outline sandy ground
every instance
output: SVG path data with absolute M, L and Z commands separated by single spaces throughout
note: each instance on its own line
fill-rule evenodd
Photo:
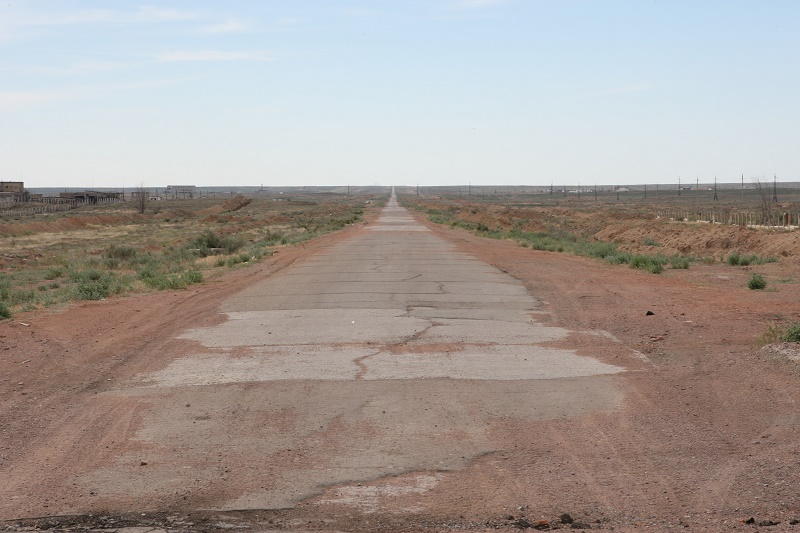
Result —
M 797 315 L 798 285 L 787 282 L 768 292 L 748 291 L 745 282 L 752 270 L 710 264 L 655 275 L 583 258 L 538 252 L 388 212 L 379 220 L 286 251 L 262 264 L 188 291 L 75 305 L 60 313 L 21 316 L 0 328 L 0 519 L 63 516 L 20 523 L 54 527 L 144 526 L 171 529 L 225 529 L 422 530 L 569 527 L 565 512 L 580 525 L 598 529 L 799 530 L 800 509 L 799 372 L 793 349 L 762 349 L 757 342 L 771 321 Z M 451 258 L 440 268 L 424 268 L 411 251 L 428 245 Z M 774 279 L 793 279 L 798 268 L 785 262 L 756 267 Z M 350 289 L 320 306 L 319 276 Z M 413 246 L 392 255 L 376 246 L 401 236 Z M 381 288 L 362 298 L 354 282 L 370 275 Z M 351 264 L 384 265 L 371 273 L 352 271 Z M 346 334 L 336 322 L 368 325 Z M 343 269 L 335 266 L 343 256 L 360 256 Z M 425 306 L 402 296 L 428 294 Z M 303 311 L 303 324 L 291 320 L 291 311 Z M 402 285 L 407 272 L 423 275 Z

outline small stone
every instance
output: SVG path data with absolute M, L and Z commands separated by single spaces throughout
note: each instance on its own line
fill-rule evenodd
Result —
M 573 518 L 567 513 L 564 513 L 559 516 L 559 520 L 564 524 L 570 524 L 574 522 Z
M 148 463 L 145 461 L 141 461 L 140 464 L 140 466 L 146 466 Z
M 513 521 L 511 525 L 520 529 L 527 529 L 533 527 L 533 523 L 523 517 L 522 517 Z
M 749 518 L 742 521 L 744 522 L 742 523 L 747 524 L 755 524 L 755 519 L 752 517 Z
M 650 310 L 649 309 L 646 313 L 646 316 L 650 316 L 654 315 L 654 312 Z

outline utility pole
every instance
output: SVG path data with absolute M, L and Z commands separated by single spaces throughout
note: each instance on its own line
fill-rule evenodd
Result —
M 741 202 L 743 206 L 744 204 L 744 177 L 742 172 L 741 179 Z
M 468 196 L 471 196 L 471 182 L 472 181 L 468 182 Z
M 681 194 L 681 183 L 680 178 L 679 176 L 678 183 L 678 195 L 680 198 Z
M 644 199 L 648 198 L 647 197 L 647 185 L 645 182 L 644 187 Z
M 776 203 L 778 202 L 777 193 L 777 179 L 776 174 L 774 174 L 773 189 L 773 196 L 772 200 L 775 204 Z
M 714 201 L 718 201 L 717 184 L 717 179 L 715 175 L 714 182 L 714 192 L 713 199 Z

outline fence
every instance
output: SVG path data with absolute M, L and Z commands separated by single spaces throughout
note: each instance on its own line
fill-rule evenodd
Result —
M 795 229 L 800 227 L 800 213 L 796 212 L 773 211 L 766 213 L 755 211 L 744 211 L 727 209 L 721 210 L 704 210 L 694 211 L 682 209 L 657 209 L 655 217 L 683 221 L 735 225 L 747 227 L 763 226 L 770 227 L 781 227 L 789 229 Z
M 11 208 L 0 209 L 0 218 L 17 218 L 25 216 L 34 216 L 38 214 L 67 211 L 90 205 L 107 205 L 121 202 L 121 200 L 116 198 L 99 198 L 95 200 L 73 201 L 60 201 L 56 203 L 42 203 L 38 205 L 33 205 L 30 203 L 25 204 L 25 207 Z
M 678 187 L 674 185 L 643 184 L 617 188 L 608 187 L 590 188 L 569 186 L 549 187 L 515 186 L 480 186 L 472 185 L 425 187 L 399 187 L 398 192 L 402 194 L 418 195 L 431 195 L 471 202 L 492 203 L 515 207 L 538 206 L 563 206 L 590 209 L 594 206 L 600 206 L 638 210 L 647 217 L 651 213 L 662 219 L 682 221 L 737 225 L 745 227 L 771 227 L 791 229 L 800 229 L 800 182 L 749 184 L 715 184 L 692 183 L 692 187 Z

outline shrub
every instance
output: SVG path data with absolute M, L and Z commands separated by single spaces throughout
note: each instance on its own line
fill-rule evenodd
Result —
M 25 304 L 33 302 L 37 299 L 36 293 L 34 289 L 22 289 L 18 290 L 11 290 L 7 299 L 10 305 L 16 305 Z
M 646 270 L 656 274 L 663 272 L 663 263 L 666 261 L 661 257 L 641 255 L 636 255 L 630 258 L 629 264 L 631 268 Z
M 783 342 L 800 342 L 800 321 L 796 322 L 790 320 L 789 325 L 779 339 Z
M 754 290 L 762 290 L 766 287 L 767 283 L 764 277 L 760 274 L 757 273 L 752 275 L 748 282 L 749 289 Z
M 203 281 L 203 277 L 202 273 L 196 270 L 189 270 L 183 274 L 183 278 L 186 283 L 189 284 L 199 283 Z
M 670 263 L 672 269 L 688 269 L 690 262 L 688 258 L 679 256 L 676 256 L 671 259 Z
M 0 302 L 0 320 L 6 319 L 10 319 L 12 316 L 12 314 L 8 307 L 7 307 L 5 303 Z
M 747 266 L 753 264 L 758 265 L 776 262 L 779 260 L 774 257 L 764 257 L 756 255 L 742 255 L 737 252 L 735 252 L 728 257 L 727 262 L 732 266 Z
M 92 281 L 100 281 L 103 277 L 103 273 L 95 269 L 91 269 L 83 271 L 70 271 L 70 278 L 74 281 L 78 283 Z
M 106 297 L 110 294 L 109 284 L 104 280 L 87 280 L 78 283 L 75 288 L 76 298 L 84 300 L 99 300 Z
M 0 276 L 0 300 L 8 300 L 10 296 L 11 287 L 11 283 L 9 279 Z
M 630 262 L 632 257 L 630 253 L 626 252 L 619 251 L 614 254 L 606 256 L 604 259 L 611 264 L 616 265 L 626 263 L 626 264 Z
M 188 247 L 199 249 L 202 256 L 207 256 L 212 254 L 211 249 L 224 249 L 226 253 L 234 253 L 243 246 L 244 242 L 240 239 L 232 236 L 221 237 L 210 230 L 205 230 L 197 237 L 189 243 Z
M 188 284 L 181 276 L 175 275 L 160 274 L 156 275 L 150 276 L 141 279 L 145 284 L 157 290 L 173 290 L 185 288 Z
M 125 260 L 129 260 L 133 258 L 137 255 L 137 251 L 134 247 L 122 245 L 116 245 L 112 244 L 104 253 L 104 257 L 111 259 Z
M 59 268 L 51 268 L 46 271 L 44 278 L 47 280 L 53 280 L 63 275 L 63 269 Z
M 642 243 L 646 246 L 660 246 L 660 244 L 650 237 L 646 237 Z

